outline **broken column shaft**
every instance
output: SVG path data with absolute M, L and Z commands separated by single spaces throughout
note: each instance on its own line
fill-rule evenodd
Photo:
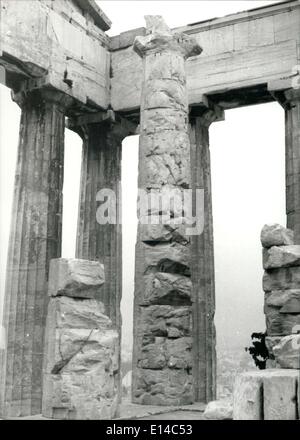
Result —
M 152 201 L 156 198 L 161 200 L 162 205 L 140 206 L 136 254 L 134 318 L 133 381 L 132 395 L 134 403 L 166 405 L 178 405 L 195 401 L 192 374 L 192 321 L 191 316 L 192 294 L 190 262 L 191 252 L 190 239 L 185 228 L 187 219 L 182 204 L 185 190 L 191 189 L 190 162 L 190 144 L 188 132 L 188 104 L 186 84 L 185 61 L 189 56 L 201 54 L 201 49 L 195 40 L 185 35 L 172 34 L 161 17 L 146 17 L 148 33 L 145 37 L 137 37 L 134 44 L 135 51 L 144 59 L 144 80 L 142 94 L 141 111 L 139 167 L 139 190 L 147 194 L 151 193 Z M 170 204 L 165 200 L 172 195 Z

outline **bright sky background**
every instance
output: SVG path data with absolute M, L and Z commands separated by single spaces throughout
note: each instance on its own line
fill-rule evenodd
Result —
M 216 317 L 218 344 L 229 345 L 233 342 L 245 347 L 252 331 L 264 331 L 261 251 L 259 237 L 263 224 L 269 222 L 285 223 L 284 142 L 284 114 L 279 105 L 275 103 L 227 111 L 225 121 L 213 124 L 210 130 L 212 169 L 216 278 L 216 298 L 217 310 Z M 272 3 L 267 1 L 107 1 L 97 2 L 114 24 L 108 35 L 115 35 L 123 31 L 144 26 L 144 14 L 162 14 L 171 28 Z M 18 136 L 20 111 L 17 105 L 11 102 L 8 89 L 0 86 L 0 256 L 0 298 L 3 298 L 5 270 Z M 124 220 L 123 251 L 124 266 L 122 311 L 124 324 L 123 335 L 126 344 L 130 344 L 132 337 L 132 317 L 135 237 L 136 233 L 136 222 L 135 207 L 137 190 L 138 136 L 123 141 L 123 216 Z M 66 135 L 64 201 L 63 256 L 74 257 L 75 243 L 81 152 L 81 142 L 78 136 L 67 130 Z

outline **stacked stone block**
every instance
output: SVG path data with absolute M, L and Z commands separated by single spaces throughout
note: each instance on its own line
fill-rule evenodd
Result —
M 265 271 L 263 279 L 263 288 L 265 292 L 265 301 L 264 310 L 266 317 L 266 329 L 267 333 L 266 342 L 268 348 L 272 366 L 283 368 L 300 368 L 300 333 L 300 313 L 300 245 L 295 245 L 293 231 L 284 228 L 277 224 L 267 225 L 262 229 L 261 239 L 263 247 L 263 264 Z
M 46 329 L 43 374 L 43 416 L 58 419 L 110 419 L 115 417 L 118 404 L 118 384 L 117 375 L 119 371 L 119 338 L 117 332 L 112 327 L 112 322 L 106 314 L 103 303 L 96 299 L 99 295 L 99 290 L 104 283 L 104 273 L 103 266 L 99 262 L 75 259 L 53 259 L 50 264 L 49 291 L 50 298 L 49 302 Z
M 300 246 L 294 244 L 294 234 L 292 230 L 284 228 L 278 224 L 264 225 L 261 235 L 261 242 L 263 246 L 263 266 L 265 270 L 263 278 L 263 288 L 265 292 L 265 301 L 264 310 L 266 317 L 266 343 L 270 357 L 266 370 L 243 373 L 237 376 L 234 388 L 234 407 L 233 416 L 235 420 L 299 420 L 300 394 L 299 390 L 300 386 Z
M 300 401 L 299 386 L 299 371 L 291 369 L 269 369 L 265 370 L 246 372 L 238 375 L 235 382 L 233 401 L 233 416 L 234 420 L 295 420 L 299 419 L 299 405 Z
M 188 105 L 186 84 L 185 59 L 192 55 L 200 54 L 201 50 L 197 43 L 189 36 L 173 34 L 159 16 L 146 17 L 147 25 L 147 36 L 135 38 L 134 49 L 144 60 L 144 81 L 141 106 L 139 175 L 139 189 L 150 195 L 149 200 L 154 200 L 156 196 L 162 200 L 176 190 L 176 195 L 170 204 L 143 206 L 139 213 L 139 223 L 136 250 L 136 262 L 134 318 L 133 383 L 132 397 L 134 403 L 164 405 L 179 405 L 194 402 L 193 378 L 191 373 L 192 365 L 192 312 L 191 249 L 190 239 L 186 232 L 186 218 L 182 208 L 183 190 L 191 188 L 190 144 L 188 130 Z

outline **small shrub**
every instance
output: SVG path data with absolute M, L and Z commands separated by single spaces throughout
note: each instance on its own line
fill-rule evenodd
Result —
M 256 366 L 257 367 L 261 370 L 266 369 L 266 362 L 269 357 L 269 354 L 265 343 L 266 333 L 253 333 L 251 336 L 252 341 L 252 345 L 250 347 L 246 347 L 245 349 L 252 357 Z

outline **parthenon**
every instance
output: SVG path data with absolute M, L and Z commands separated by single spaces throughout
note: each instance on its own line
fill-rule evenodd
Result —
M 262 233 L 267 344 L 274 364 L 263 372 L 250 377 L 259 389 L 271 390 L 273 381 L 290 385 L 293 393 L 299 378 L 300 359 L 292 362 L 282 349 L 288 344 L 288 352 L 299 349 L 300 305 L 300 0 L 290 0 L 170 30 L 161 16 L 146 16 L 146 27 L 130 30 L 112 38 L 107 35 L 112 23 L 94 0 L 26 0 L 26 10 L 18 0 L 1 0 L 0 67 L 5 68 L 5 85 L 12 90 L 12 98 L 22 109 L 7 268 L 3 324 L 6 331 L 6 347 L 1 352 L 0 417 L 5 418 L 41 414 L 50 418 L 100 419 L 117 417 L 121 396 L 120 362 L 122 275 L 122 227 L 118 202 L 113 222 L 99 222 L 99 190 L 109 190 L 119 199 L 121 177 L 122 141 L 127 135 L 140 134 L 138 187 L 151 197 L 172 191 L 177 195 L 170 206 L 140 207 L 136 249 L 132 402 L 142 405 L 183 405 L 216 400 L 215 285 L 209 127 L 224 118 L 225 110 L 244 106 L 277 101 L 285 110 L 286 194 L 286 226 L 265 226 Z M 63 202 L 64 136 L 66 126 L 80 135 L 83 144 L 77 238 L 75 259 L 61 259 Z M 193 192 L 190 202 L 194 201 L 197 189 L 203 191 L 202 228 L 195 234 L 186 231 L 193 226 L 181 204 L 189 190 Z M 241 376 L 235 396 L 240 406 L 234 411 L 236 418 L 244 418 L 247 411 L 254 418 L 263 418 L 259 410 L 251 412 L 245 402 L 246 384 L 249 376 Z M 288 418 L 299 418 L 296 407 L 289 410 Z

